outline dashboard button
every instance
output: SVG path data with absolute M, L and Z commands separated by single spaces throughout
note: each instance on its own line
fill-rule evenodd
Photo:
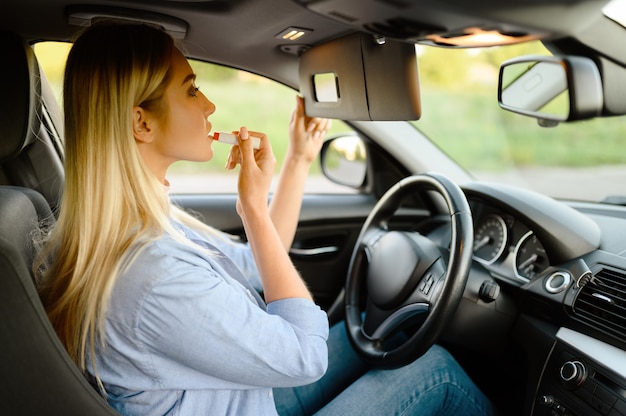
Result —
M 575 394 L 582 400 L 586 403 L 589 404 L 591 403 L 593 397 L 593 393 L 588 390 L 583 388 L 584 389 L 579 389 L 575 391 Z
M 591 405 L 592 407 L 604 415 L 608 415 L 612 407 L 606 403 L 602 401 L 596 397 L 595 396 L 592 400 Z
M 574 388 L 579 386 L 586 380 L 587 372 L 585 366 L 581 362 L 576 360 L 567 361 L 561 366 L 560 371 L 560 375 L 561 379 L 567 387 Z
M 556 294 L 561 292 L 567 288 L 571 282 L 571 276 L 568 272 L 562 271 L 558 271 L 553 273 L 547 277 L 544 283 L 544 286 L 547 291 L 552 294 Z
M 595 392 L 595 397 L 601 401 L 601 402 L 605 403 L 611 407 L 614 405 L 617 400 L 617 397 L 611 392 L 604 388 L 600 386 L 598 386 Z
M 614 414 L 618 415 L 622 415 L 620 416 L 626 415 L 626 400 L 624 399 L 620 399 L 615 403 L 611 413 L 612 416 Z

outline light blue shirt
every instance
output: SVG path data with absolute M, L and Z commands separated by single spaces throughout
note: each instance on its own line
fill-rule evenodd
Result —
M 293 298 L 271 302 L 266 306 L 240 271 L 246 273 L 251 282 L 260 283 L 250 248 L 244 244 L 204 238 L 190 229 L 177 224 L 189 239 L 201 247 L 192 247 L 165 236 L 145 247 L 128 269 L 120 275 L 114 287 L 105 322 L 106 346 L 96 348 L 96 365 L 108 395 L 108 402 L 123 415 L 276 415 L 271 387 L 287 387 L 313 383 L 325 373 L 327 366 L 328 321 L 325 313 L 310 300 Z M 217 244 L 222 252 L 215 252 Z

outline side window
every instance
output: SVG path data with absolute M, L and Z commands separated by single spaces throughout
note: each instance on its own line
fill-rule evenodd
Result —
M 216 111 L 209 119 L 212 124 L 212 131 L 222 131 L 229 132 L 245 126 L 251 130 L 265 132 L 270 139 L 277 162 L 276 173 L 278 173 L 289 143 L 288 128 L 291 112 L 295 105 L 297 92 L 279 83 L 254 74 L 208 63 L 191 60 L 190 63 L 197 76 L 196 82 L 200 89 L 216 106 Z M 237 172 L 223 169 L 231 146 L 213 142 L 214 159 L 207 163 L 179 162 L 170 169 L 169 179 L 172 187 L 172 192 L 187 193 L 229 193 L 236 192 Z M 340 186 L 328 180 L 322 175 L 318 161 L 312 165 L 306 191 L 310 193 L 353 192 L 351 188 Z M 328 135 L 351 131 L 349 126 L 338 120 L 333 120 L 333 126 Z
M 277 162 L 276 173 L 278 173 L 288 145 L 288 128 L 291 112 L 295 104 L 297 92 L 276 82 L 247 72 L 194 60 L 189 61 L 197 77 L 196 82 L 200 89 L 216 106 L 216 112 L 209 118 L 212 125 L 212 131 L 224 131 L 229 132 L 245 126 L 252 130 L 265 132 L 270 139 Z M 178 162 L 170 168 L 168 176 L 172 193 L 235 193 L 237 189 L 237 170 L 228 171 L 224 169 L 230 146 L 213 142 L 214 158 L 207 163 L 185 162 Z M 42 42 L 35 45 L 35 53 L 61 104 L 62 85 L 65 63 L 71 44 L 54 42 Z M 312 165 L 306 189 L 307 193 L 353 193 L 353 189 L 336 184 L 326 179 L 321 172 L 319 160 Z M 338 120 L 333 120 L 333 126 L 328 136 L 353 131 L 348 125 Z

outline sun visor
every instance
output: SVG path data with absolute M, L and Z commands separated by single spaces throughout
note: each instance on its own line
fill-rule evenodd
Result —
M 403 120 L 418 120 L 421 114 L 417 60 L 414 45 L 397 41 L 376 39 L 370 34 L 356 33 L 312 48 L 301 55 L 299 73 L 300 91 L 305 100 L 306 115 L 310 116 L 332 118 L 347 120 L 376 120 L 380 121 Z

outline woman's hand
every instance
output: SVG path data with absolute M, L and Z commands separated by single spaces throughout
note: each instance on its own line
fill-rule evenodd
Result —
M 238 180 L 238 191 L 237 212 L 243 218 L 256 214 L 266 215 L 269 191 L 275 168 L 276 160 L 267 137 L 263 132 L 249 132 L 246 127 L 242 127 L 239 132 L 233 132 L 238 138 L 238 145 L 232 146 L 225 169 L 231 170 L 239 163 L 240 169 Z M 260 138 L 260 149 L 254 149 L 250 135 Z
M 322 146 L 325 134 L 331 128 L 331 120 L 323 118 L 311 117 L 306 116 L 304 110 L 304 101 L 302 97 L 298 96 L 296 98 L 297 102 L 291 116 L 289 127 L 290 142 L 288 151 L 287 158 L 292 158 L 301 159 L 310 165 L 314 161 Z
M 238 163 L 240 167 L 238 182 L 238 198 L 236 208 L 242 220 L 248 241 L 256 262 L 263 286 L 264 297 L 267 303 L 280 299 L 291 298 L 301 298 L 312 300 L 310 293 L 291 262 L 286 250 L 281 250 L 283 242 L 269 215 L 268 196 L 276 162 L 267 136 L 259 132 L 248 132 L 247 128 L 242 127 L 239 132 L 232 132 L 238 136 L 238 144 L 232 146 L 226 166 L 227 169 L 233 169 Z M 253 149 L 252 135 L 260 138 L 260 146 L 258 150 Z

